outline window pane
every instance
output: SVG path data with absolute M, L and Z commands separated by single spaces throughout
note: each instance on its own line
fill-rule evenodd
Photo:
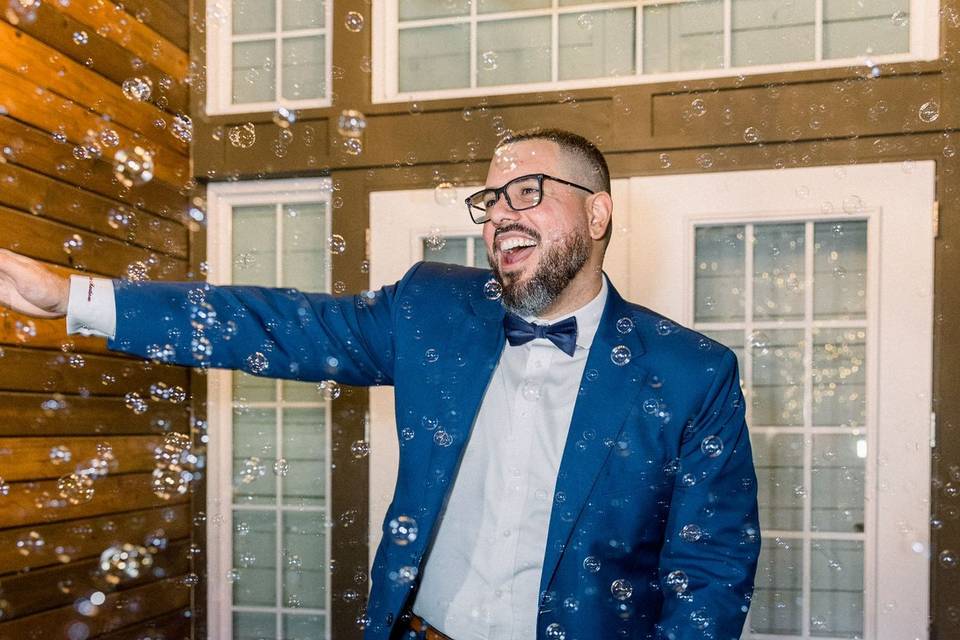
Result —
M 464 16 L 469 14 L 470 10 L 471 0 L 447 0 L 440 2 L 433 0 L 399 0 L 399 20 L 409 20 L 451 16 Z
M 864 633 L 863 619 L 864 615 L 863 589 L 864 563 L 863 543 L 858 541 L 816 540 L 812 541 L 810 635 L 838 638 L 862 638 Z
M 643 10 L 643 73 L 652 73 L 719 68 L 723 66 L 723 28 L 722 3 L 718 0 L 707 0 L 687 3 L 646 6 Z
M 287 640 L 326 640 L 328 636 L 326 634 L 326 620 L 324 615 L 301 614 L 284 614 L 283 618 L 284 636 Z
M 281 381 L 284 401 L 295 402 L 319 402 L 323 401 L 323 397 L 317 387 L 317 384 L 312 382 L 299 382 L 288 380 Z
M 326 211 L 324 203 L 302 203 L 283 206 L 283 286 L 296 288 L 306 291 L 321 292 L 326 289 Z
M 324 0 L 283 0 L 282 9 L 282 24 L 284 30 L 321 28 L 324 26 L 325 14 Z
M 803 609 L 802 584 L 803 574 L 802 541 L 795 539 L 761 537 L 761 549 L 750 613 L 750 628 L 752 632 L 757 633 L 792 635 L 800 635 L 802 630 L 801 618 Z
M 238 42 L 232 44 L 233 49 L 232 104 L 240 104 L 269 101 L 273 101 L 275 97 L 274 48 L 274 40 L 266 41 Z
M 804 346 L 802 330 L 771 330 L 766 332 L 754 332 L 750 339 L 753 362 L 752 389 L 752 424 L 759 426 L 803 426 L 804 369 L 803 358 Z
M 476 237 L 473 239 L 474 245 L 474 267 L 486 269 L 490 267 L 488 259 L 488 255 L 485 243 L 483 237 Z
M 773 434 L 768 432 L 751 434 L 751 440 L 758 483 L 758 500 L 760 508 L 760 521 L 764 529 L 787 530 L 801 531 L 803 527 L 803 457 L 804 447 L 802 435 L 786 434 Z
M 434 241 L 423 240 L 423 259 L 427 261 L 438 262 L 462 265 L 466 265 L 467 238 L 445 238 L 441 244 Z
M 768 224 L 756 225 L 754 229 L 754 317 L 758 319 L 802 319 L 804 315 L 804 266 L 805 224 Z
M 860 426 L 866 424 L 866 331 L 861 328 L 814 328 L 813 333 L 813 424 L 819 426 Z
M 238 285 L 276 286 L 276 232 L 275 209 L 273 205 L 258 206 L 234 207 L 232 236 L 233 248 L 232 283 Z
M 559 16 L 559 80 L 629 75 L 635 73 L 635 9 L 625 9 L 579 14 L 567 14 Z
M 547 8 L 551 7 L 551 0 L 479 0 L 478 9 L 478 13 L 484 13 L 505 12 L 532 9 Z
M 235 605 L 276 606 L 276 513 L 272 511 L 238 511 L 234 510 L 233 553 L 233 567 L 238 573 L 239 578 L 233 585 L 233 601 Z
M 234 612 L 233 617 L 233 636 L 235 640 L 277 640 L 276 633 L 276 615 L 272 613 Z
M 295 100 L 318 98 L 325 95 L 325 51 L 324 36 L 302 38 L 292 38 L 283 40 L 282 50 L 283 60 L 283 86 L 282 97 L 286 99 Z
M 241 371 L 235 371 L 232 373 L 233 383 L 233 396 L 235 402 L 266 402 L 275 400 L 276 396 L 276 384 L 275 380 L 251 375 Z
M 864 513 L 865 495 L 865 461 L 867 452 L 865 435 L 813 435 L 812 480 L 812 517 L 811 530 L 816 531 L 830 531 L 854 533 L 863 533 L 865 529 Z
M 742 321 L 744 317 L 745 271 L 745 230 L 743 226 L 726 225 L 724 226 L 698 227 L 695 232 L 696 251 L 695 262 L 695 322 Z
M 304 512 L 300 513 L 285 511 L 283 515 L 283 538 L 282 542 L 284 561 L 283 573 L 284 601 L 288 606 L 325 609 L 328 571 L 326 566 L 325 514 L 321 512 Z M 321 627 L 311 629 L 315 635 L 305 636 L 320 638 Z M 308 621 L 302 620 L 303 625 Z M 298 634 L 297 638 L 304 638 Z
M 814 267 L 815 271 L 814 292 L 814 314 L 817 319 L 835 319 L 866 318 L 867 232 L 867 221 L 853 221 L 847 222 L 835 221 L 815 224 L 814 237 Z
M 483 86 L 540 82 L 551 80 L 551 17 L 529 18 L 484 22 L 477 25 L 477 63 L 478 85 Z
M 797 0 L 793 2 L 784 2 L 780 0 L 738 0 L 732 4 L 731 54 L 733 67 L 813 60 L 815 56 L 814 45 L 815 0 Z
M 402 92 L 441 89 L 470 87 L 469 33 L 469 25 L 444 26 L 410 29 L 404 29 L 399 32 L 399 90 Z
M 325 504 L 326 492 L 326 435 L 325 412 L 323 408 L 314 409 L 287 409 L 283 411 L 283 451 L 287 466 L 287 472 L 283 479 L 283 498 L 284 504 L 311 506 L 321 506 Z
M 608 0 L 560 0 L 559 6 L 565 6 L 586 5 L 593 4 L 601 2 L 605 2 Z
M 276 480 L 273 471 L 276 447 L 276 424 L 275 411 L 271 409 L 235 409 L 233 413 L 233 473 L 234 501 L 239 504 L 276 504 Z
M 273 32 L 275 28 L 275 0 L 233 0 L 232 11 L 233 34 L 244 34 Z
M 909 0 L 873 0 L 866 2 L 859 0 L 824 0 L 823 57 L 827 59 L 909 52 Z

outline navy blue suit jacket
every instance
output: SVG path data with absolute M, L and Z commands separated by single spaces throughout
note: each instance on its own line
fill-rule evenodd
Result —
M 542 574 L 537 633 L 539 639 L 648 638 L 728 640 L 739 637 L 749 603 L 760 544 L 755 477 L 735 356 L 729 349 L 646 308 L 625 302 L 612 286 L 585 368 L 557 479 Z M 505 343 L 502 304 L 483 295 L 490 271 L 419 262 L 396 284 L 349 298 L 254 287 L 215 287 L 198 283 L 117 283 L 117 333 L 110 348 L 184 364 L 249 370 L 260 375 L 311 381 L 333 379 L 352 385 L 394 385 L 397 425 L 408 437 L 400 438 L 399 474 L 373 567 L 366 637 L 380 640 L 396 635 L 398 619 L 415 592 L 417 581 L 390 580 L 402 566 L 422 568 L 484 394 Z M 417 538 L 398 545 L 387 524 L 401 515 L 416 520 Z M 190 323 L 202 301 L 216 309 L 216 322 L 197 323 L 213 350 L 203 347 Z M 629 349 L 629 362 L 613 362 L 614 347 Z M 224 336 L 228 320 L 236 323 L 236 331 Z M 267 365 L 257 361 L 254 352 L 264 353 Z

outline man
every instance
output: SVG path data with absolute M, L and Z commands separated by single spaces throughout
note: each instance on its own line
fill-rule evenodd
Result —
M 0 303 L 44 317 L 67 314 L 69 330 L 108 336 L 113 349 L 184 364 L 243 369 L 261 375 L 318 381 L 332 378 L 352 385 L 394 384 L 401 447 L 398 480 L 373 567 L 367 638 L 543 639 L 650 638 L 731 640 L 739 637 L 749 603 L 759 547 L 755 478 L 735 357 L 730 350 L 647 309 L 624 301 L 602 273 L 603 256 L 610 237 L 612 207 L 608 170 L 601 152 L 581 136 L 558 130 L 535 130 L 515 135 L 498 146 L 483 189 L 466 200 L 472 218 L 482 226 L 492 271 L 418 263 L 396 284 L 353 298 L 249 287 L 212 287 L 190 283 L 132 283 L 74 277 L 70 285 L 24 258 L 7 253 L 0 256 Z M 237 326 L 231 340 L 219 328 L 229 319 Z

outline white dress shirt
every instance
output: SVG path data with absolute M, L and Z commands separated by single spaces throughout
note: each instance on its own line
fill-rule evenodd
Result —
M 454 640 L 515 640 L 535 638 L 541 575 L 556 481 L 585 364 L 606 302 L 608 287 L 604 276 L 598 296 L 575 312 L 578 330 L 575 353 L 571 358 L 544 337 L 516 346 L 506 345 L 484 396 L 432 548 L 427 559 L 413 612 Z M 528 322 L 557 323 L 564 317 L 548 321 L 528 317 Z
M 485 394 L 424 570 L 413 611 L 454 640 L 517 640 L 535 638 L 541 574 L 557 476 L 584 368 L 607 299 L 608 285 L 603 276 L 600 292 L 589 303 L 565 317 L 547 321 L 527 316 L 526 320 L 538 323 L 554 323 L 575 315 L 578 329 L 575 352 L 571 358 L 544 337 L 516 346 L 506 345 Z M 71 276 L 67 316 L 67 332 L 113 338 L 117 327 L 114 288 L 111 279 Z

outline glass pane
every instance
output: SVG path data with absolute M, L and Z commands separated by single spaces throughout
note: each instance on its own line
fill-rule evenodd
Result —
M 402 92 L 470 87 L 469 24 L 453 25 L 399 30 L 399 89 Z
M 233 378 L 233 397 L 235 402 L 267 402 L 275 400 L 276 396 L 276 382 L 272 379 L 255 376 L 239 371 L 234 371 L 232 376 Z
M 298 513 L 287 511 L 283 512 L 283 549 L 284 565 L 283 569 L 284 601 L 288 607 L 324 609 L 327 595 L 327 579 L 325 525 L 325 514 L 321 512 L 304 512 Z
M 479 13 L 505 12 L 529 9 L 547 8 L 551 6 L 551 0 L 479 0 L 478 9 Z
M 274 32 L 275 28 L 275 0 L 233 0 L 232 7 L 232 19 L 233 35 L 243 34 Z
M 423 260 L 429 261 L 462 265 L 466 265 L 467 238 L 445 238 L 442 243 L 423 240 Z
M 276 504 L 276 481 L 273 471 L 276 441 L 276 418 L 274 409 L 234 409 L 233 483 L 234 487 L 234 501 L 239 504 Z
M 690 70 L 719 68 L 723 66 L 723 27 L 722 4 L 719 0 L 706 0 L 693 2 L 646 6 L 643 10 L 643 72 L 648 74 Z
M 276 633 L 276 615 L 272 613 L 233 612 L 233 639 L 238 640 L 277 640 Z
M 275 209 L 273 205 L 257 206 L 233 207 L 233 228 L 232 232 L 233 256 L 232 283 L 238 285 L 276 286 L 276 232 Z
M 474 260 L 473 267 L 482 268 L 486 269 L 490 267 L 487 252 L 486 245 L 482 237 L 473 237 L 474 249 Z
M 867 221 L 835 221 L 814 224 L 814 268 L 815 272 L 814 289 L 814 313 L 816 319 L 835 319 L 866 318 Z
M 818 328 L 813 330 L 813 424 L 817 426 L 860 426 L 866 424 L 866 331 L 861 328 Z
M 804 315 L 804 270 L 805 224 L 763 224 L 754 226 L 754 317 L 758 319 L 802 319 Z
M 283 504 L 311 506 L 321 506 L 325 504 L 326 492 L 326 436 L 325 411 L 322 407 L 313 409 L 287 409 L 283 411 L 283 453 L 288 466 L 283 481 Z
M 744 350 L 745 338 L 743 330 L 703 330 L 699 330 L 705 335 L 733 350 L 738 362 L 738 367 L 741 378 L 744 373 L 745 352 Z M 741 379 L 741 386 L 743 385 L 743 380 Z
M 282 9 L 282 22 L 283 30 L 304 29 L 320 28 L 324 27 L 325 13 L 324 0 L 283 0 Z
M 559 16 L 559 80 L 627 75 L 635 74 L 635 10 L 631 8 L 579 14 L 567 14 Z
M 433 0 L 399 0 L 399 20 L 407 20 L 451 16 L 464 16 L 469 14 L 470 10 L 471 0 L 447 0 L 440 2 Z
M 232 45 L 233 49 L 232 102 L 238 104 L 271 101 L 275 100 L 274 43 L 273 39 L 265 41 L 237 42 Z
M 909 0 L 873 0 L 866 2 L 859 0 L 823 0 L 824 23 L 823 30 L 823 57 L 827 59 L 909 52 Z
M 283 618 L 284 636 L 285 640 L 326 640 L 326 617 L 323 615 L 301 614 L 284 614 Z
M 854 533 L 864 533 L 865 461 L 867 453 L 867 444 L 865 436 L 838 434 L 834 435 L 815 435 L 813 440 L 812 481 L 812 520 L 811 529 L 815 531 L 834 531 Z
M 811 592 L 810 635 L 838 638 L 863 638 L 864 600 L 863 596 L 864 580 L 864 560 L 863 543 L 858 541 L 813 540 L 811 550 Z
M 484 22 L 477 25 L 477 83 L 481 86 L 542 82 L 551 80 L 551 17 L 546 17 L 529 18 Z
M 284 39 L 282 45 L 283 66 L 282 75 L 283 81 L 282 98 L 293 100 L 313 99 L 325 96 L 325 36 L 316 37 L 296 38 Z
M 744 320 L 745 256 L 745 231 L 743 226 L 724 225 L 724 226 L 698 227 L 695 232 L 696 253 L 695 292 L 695 322 L 740 321 Z
M 751 632 L 758 633 L 793 635 L 800 635 L 802 628 L 801 618 L 803 610 L 802 586 L 803 572 L 802 541 L 795 539 L 761 537 L 761 548 L 749 621 Z
M 560 0 L 559 6 L 565 6 L 586 5 L 593 4 L 601 2 L 605 2 L 608 0 Z
M 285 380 L 282 383 L 283 395 L 284 401 L 295 402 L 319 402 L 323 401 L 323 397 L 319 391 L 316 383 L 309 382 L 300 382 Z
M 803 426 L 804 367 L 803 363 L 804 343 L 803 330 L 771 330 L 766 332 L 754 332 L 750 339 L 753 362 L 752 389 L 752 426 Z
M 324 203 L 302 203 L 283 206 L 283 286 L 297 288 L 304 291 L 321 292 L 326 289 L 326 209 Z
M 276 606 L 276 513 L 272 511 L 238 511 L 234 510 L 233 553 L 233 566 L 239 577 L 233 584 L 233 601 L 235 605 Z
M 796 434 L 773 434 L 768 432 L 750 434 L 758 483 L 758 500 L 760 508 L 760 521 L 764 529 L 803 531 L 803 505 L 805 491 L 803 485 L 803 455 L 804 451 L 803 436 Z
M 791 3 L 780 0 L 738 0 L 732 4 L 731 58 L 733 67 L 814 60 L 815 0 L 797 0 Z

